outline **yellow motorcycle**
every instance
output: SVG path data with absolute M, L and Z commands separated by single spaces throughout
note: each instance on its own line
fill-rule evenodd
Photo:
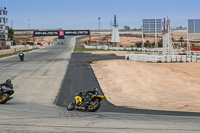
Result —
M 91 94 L 89 93 L 86 97 L 85 95 L 84 100 L 80 95 L 76 93 L 75 100 L 75 101 L 70 102 L 67 107 L 68 110 L 71 111 L 75 109 L 80 110 L 86 110 L 90 112 L 94 112 L 98 110 L 99 109 L 101 105 L 100 106 L 100 101 L 104 99 L 105 97 L 106 96 L 95 94 Z

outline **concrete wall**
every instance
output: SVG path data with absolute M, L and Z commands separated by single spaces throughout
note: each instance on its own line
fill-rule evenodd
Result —
M 0 50 L 0 55 L 3 55 L 15 53 L 21 51 L 35 48 L 40 47 L 36 45 L 34 46 L 26 46 L 14 47 L 10 48 L 12 49 Z
M 187 56 L 185 55 L 156 55 L 140 54 L 134 54 L 130 53 L 125 55 L 125 59 L 127 59 L 135 61 L 151 62 L 200 62 L 200 56 L 198 55 Z
M 122 47 L 114 47 L 110 46 L 108 47 L 107 45 L 103 46 L 91 46 L 84 44 L 84 47 L 88 49 L 97 49 L 112 50 L 135 50 L 142 51 L 142 48 L 132 47 L 134 48 L 128 47 L 130 48 Z M 144 51 L 150 52 L 157 51 L 161 51 L 164 49 L 160 48 L 153 48 L 149 49 L 145 48 Z
M 14 31 L 14 35 L 28 35 L 30 33 L 32 35 L 33 35 L 33 31 L 31 29 L 29 33 L 29 30 L 24 31 L 26 30 L 23 31 Z

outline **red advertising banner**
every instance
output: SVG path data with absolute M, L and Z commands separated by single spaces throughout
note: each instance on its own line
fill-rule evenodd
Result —
M 200 48 L 191 48 L 191 51 L 200 51 Z
M 60 31 L 59 32 L 59 36 L 64 36 L 64 31 L 62 30 Z

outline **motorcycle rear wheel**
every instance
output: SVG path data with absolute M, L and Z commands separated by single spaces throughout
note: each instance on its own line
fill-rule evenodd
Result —
M 7 93 L 3 93 L 5 94 L 0 95 L 0 104 L 5 104 L 9 99 L 10 95 Z
M 74 110 L 75 108 L 75 101 L 71 102 L 70 102 L 67 107 L 67 110 L 70 111 Z
M 100 102 L 98 101 L 93 101 L 93 105 L 89 105 L 88 108 L 89 113 L 90 112 L 94 112 L 98 110 L 100 107 Z

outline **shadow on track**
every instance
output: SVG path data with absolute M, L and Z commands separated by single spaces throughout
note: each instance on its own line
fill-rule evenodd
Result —
M 76 93 L 84 90 L 88 90 L 92 88 L 92 87 L 96 87 L 100 88 L 99 84 L 90 65 L 90 62 L 95 61 L 103 60 L 120 59 L 124 59 L 124 56 L 117 56 L 113 54 L 103 54 L 103 55 L 84 53 L 73 53 L 69 63 L 68 68 L 61 86 L 60 91 L 55 102 L 56 106 L 66 107 L 68 103 L 75 99 L 74 98 L 74 97 Z M 200 116 L 200 113 L 186 112 L 166 111 L 153 110 L 137 109 L 115 106 L 107 101 L 108 100 L 103 100 L 101 103 L 101 108 L 97 111 L 104 112 L 110 112 L 127 113 L 144 114 L 165 115 L 188 116 Z M 100 90 L 102 94 L 104 93 Z

